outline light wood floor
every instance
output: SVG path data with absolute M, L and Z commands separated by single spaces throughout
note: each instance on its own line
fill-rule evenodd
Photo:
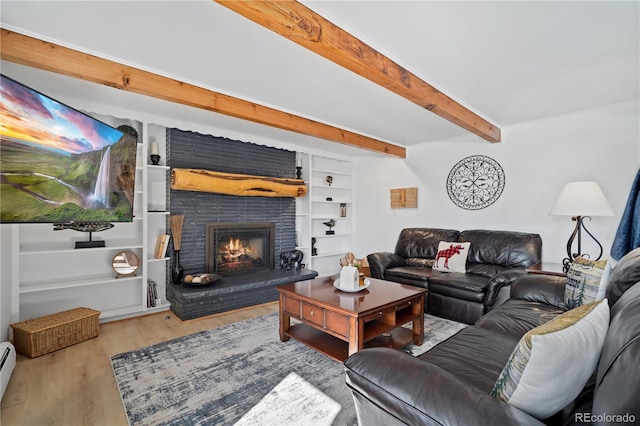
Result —
M 183 322 L 169 311 L 136 318 L 101 324 L 98 337 L 58 351 L 32 359 L 18 355 L 17 364 L 1 403 L 0 426 L 26 425 L 40 426 L 51 425 L 78 426 L 93 425 L 118 426 L 128 424 L 110 364 L 111 356 L 171 339 L 269 313 L 278 311 L 277 301 L 255 307 Z

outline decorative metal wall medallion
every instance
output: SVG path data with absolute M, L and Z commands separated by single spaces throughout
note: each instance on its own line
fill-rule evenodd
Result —
M 464 209 L 471 210 L 477 210 L 485 208 L 494 203 L 501 195 L 505 185 L 505 175 L 503 169 L 496 161 L 489 157 L 481 155 L 474 155 L 463 159 L 453 166 L 447 178 L 447 191 L 450 198 L 456 205 Z

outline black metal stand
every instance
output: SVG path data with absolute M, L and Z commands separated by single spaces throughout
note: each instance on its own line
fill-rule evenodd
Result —
M 563 271 L 567 273 L 574 259 L 580 256 L 584 256 L 589 257 L 589 255 L 582 253 L 581 245 L 582 241 L 581 233 L 583 229 L 595 242 L 599 246 L 600 252 L 598 256 L 595 260 L 599 260 L 603 253 L 603 247 L 595 237 L 588 231 L 583 222 L 585 218 L 589 218 L 591 221 L 591 216 L 575 216 L 571 219 L 576 222 L 576 226 L 567 243 L 567 251 L 568 257 L 563 260 Z M 577 235 L 577 252 L 572 252 L 572 246 Z
M 99 240 L 93 241 L 92 238 L 92 231 L 90 231 L 89 234 L 89 240 L 87 241 L 76 241 L 75 244 L 75 249 L 86 248 L 90 248 L 105 247 L 105 241 L 103 240 Z
M 302 173 L 301 171 L 302 167 L 298 167 L 297 165 L 296 170 L 296 175 L 297 179 L 301 179 Z

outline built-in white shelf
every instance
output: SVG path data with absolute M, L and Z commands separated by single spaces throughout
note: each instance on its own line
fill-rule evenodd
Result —
M 306 196 L 296 199 L 296 230 L 298 241 L 298 249 L 304 252 L 304 262 L 307 268 L 315 270 L 322 276 L 328 276 L 338 274 L 340 269 L 339 259 L 349 252 L 353 251 L 353 222 L 350 218 L 353 214 L 352 191 L 353 186 L 352 163 L 347 160 L 307 154 L 298 154 L 302 162 L 303 179 L 308 185 L 308 192 Z M 325 232 L 328 228 L 322 223 L 334 218 L 336 222 L 335 235 L 326 235 Z M 312 256 L 311 238 L 315 238 L 318 255 Z M 341 217 L 340 204 L 347 204 L 347 217 Z M 331 186 L 326 183 L 326 176 L 332 176 L 333 180 Z M 328 196 L 332 201 L 327 201 Z
M 171 168 L 168 166 L 160 165 L 156 165 L 150 164 L 148 165 L 147 166 L 148 170 L 153 171 L 151 170 L 167 171 Z
M 138 281 L 142 279 L 142 276 L 131 276 L 115 278 L 115 271 L 113 275 L 100 277 L 88 277 L 77 280 L 67 280 L 60 282 L 47 282 L 39 284 L 24 283 L 20 288 L 19 294 L 23 294 L 63 289 L 79 287 L 83 287 L 113 283 L 122 283 L 128 281 Z
M 133 306 L 129 306 L 112 309 L 101 311 L 100 320 L 114 320 L 128 317 L 138 315 L 140 314 L 141 310 L 140 306 L 136 305 L 131 305 Z M 144 309 L 146 315 L 147 314 L 146 309 Z M 164 309 L 165 311 L 168 307 Z
M 161 157 L 166 159 L 166 127 L 107 116 L 95 116 L 99 119 L 115 127 L 125 123 L 138 130 L 138 160 L 134 193 L 134 216 L 132 222 L 116 223 L 108 230 L 91 233 L 91 240 L 105 240 L 105 247 L 75 249 L 75 241 L 89 241 L 89 233 L 70 230 L 53 231 L 53 225 L 37 224 L 16 224 L 12 236 L 12 250 L 17 263 L 16 268 L 17 273 L 11 274 L 12 285 L 18 295 L 12 303 L 12 311 L 17 317 L 11 319 L 17 322 L 81 306 L 99 310 L 101 321 L 106 321 L 167 310 L 171 307 L 166 298 L 167 264 L 169 257 L 155 259 L 153 255 L 158 234 L 168 234 L 169 207 L 167 183 L 170 166 L 145 164 L 151 140 L 159 143 Z M 121 276 L 117 278 L 111 265 L 113 257 L 122 250 L 130 250 L 136 253 L 140 260 L 140 266 L 135 276 Z M 157 283 L 160 303 L 157 307 L 147 307 L 147 283 L 149 279 Z
M 27 243 L 21 245 L 19 254 L 22 255 L 66 254 L 70 253 L 81 254 L 85 254 L 97 252 L 141 249 L 143 246 L 139 240 L 122 240 L 108 239 L 105 243 L 106 247 L 100 247 L 76 249 L 74 247 L 76 240 L 71 240 L 64 242 L 51 242 Z M 94 241 L 99 239 L 94 235 Z
M 334 169 L 316 168 L 312 168 L 313 172 L 320 174 L 335 175 L 342 175 L 349 178 L 353 175 L 351 171 L 346 172 L 344 171 L 339 171 Z M 338 160 L 328 159 L 330 161 L 340 161 L 342 160 Z M 316 155 L 316 159 L 318 158 Z

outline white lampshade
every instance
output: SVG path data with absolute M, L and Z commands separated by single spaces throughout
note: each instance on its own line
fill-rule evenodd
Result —
M 615 215 L 597 182 L 571 182 L 566 184 L 560 193 L 550 213 L 552 215 L 575 216 L 611 216 Z

